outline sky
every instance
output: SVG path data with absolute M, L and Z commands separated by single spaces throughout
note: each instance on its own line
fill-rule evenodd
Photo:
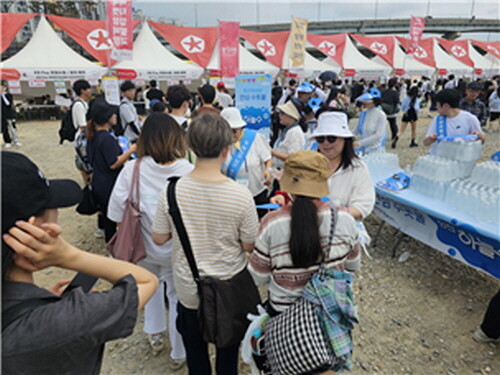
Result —
M 239 21 L 241 26 L 250 25 L 290 22 L 292 16 L 305 18 L 312 22 L 318 21 L 409 18 L 411 16 L 426 16 L 430 15 L 436 18 L 468 18 L 472 17 L 500 19 L 500 3 L 496 0 L 413 0 L 409 1 L 401 0 L 325 0 L 293 1 L 276 0 L 272 1 L 260 0 L 239 0 L 225 1 L 203 0 L 194 1 L 156 0 L 133 0 L 134 8 L 142 10 L 145 15 L 150 16 L 157 20 L 161 17 L 177 19 L 182 26 L 216 26 L 218 21 Z M 499 40 L 500 33 L 475 33 L 462 36 L 482 40 Z

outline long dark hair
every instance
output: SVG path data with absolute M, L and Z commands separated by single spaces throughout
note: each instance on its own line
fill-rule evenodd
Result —
M 302 196 L 296 196 L 293 203 L 291 213 L 291 226 L 290 224 L 291 233 L 289 243 L 289 247 L 293 265 L 297 267 L 308 267 L 315 264 L 321 259 L 322 253 L 321 240 L 319 226 L 319 219 L 316 206 L 313 201 L 313 198 Z

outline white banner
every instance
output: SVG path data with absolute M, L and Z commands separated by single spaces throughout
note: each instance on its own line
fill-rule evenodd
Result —
M 105 93 L 105 97 L 108 103 L 115 105 L 120 105 L 120 97 L 119 82 L 118 77 L 102 77 L 102 89 Z
M 28 83 L 29 87 L 32 88 L 42 88 L 46 87 L 46 84 L 44 80 L 29 80 Z

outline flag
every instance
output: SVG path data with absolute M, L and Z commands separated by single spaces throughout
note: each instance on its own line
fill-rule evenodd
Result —
M 239 22 L 227 22 L 219 21 L 219 37 L 220 59 L 220 66 L 222 77 L 234 77 L 239 74 Z
M 133 34 L 132 11 L 132 0 L 107 0 L 107 29 L 109 37 L 113 41 L 113 46 L 111 52 L 111 58 L 118 61 L 128 60 L 132 60 L 133 54 Z
M 287 40 L 289 39 L 290 31 L 269 32 L 258 32 L 240 29 L 240 35 L 257 48 L 264 58 L 270 63 L 281 68 L 283 64 L 283 57 L 285 52 Z
M 407 54 L 413 54 L 417 49 L 425 28 L 425 18 L 421 17 L 416 17 L 412 16 L 411 19 L 409 34 L 410 36 L 410 42 L 406 51 Z
M 307 39 L 307 29 L 308 21 L 302 18 L 292 17 L 291 30 L 289 44 L 290 42 L 290 55 L 289 57 L 292 63 L 290 70 L 296 72 L 304 69 L 305 57 L 305 50 Z
M 0 33 L 1 37 L 0 42 L 0 53 L 3 53 L 10 45 L 18 32 L 24 25 L 27 22 L 37 14 L 34 13 L 1 13 L 0 16 Z

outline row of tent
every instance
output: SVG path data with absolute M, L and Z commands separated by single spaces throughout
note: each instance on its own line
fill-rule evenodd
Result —
M 196 79 L 206 71 L 211 75 L 218 75 L 220 71 L 220 60 L 217 27 L 194 28 L 168 25 L 150 21 L 143 23 L 134 43 L 133 60 L 118 62 L 109 59 L 112 41 L 108 38 L 104 21 L 83 20 L 42 14 L 35 33 L 23 49 L 0 64 L 1 79 L 20 80 L 38 79 L 53 80 L 64 80 L 85 77 L 89 79 L 102 77 L 110 66 L 117 71 L 120 79 Z M 409 45 L 409 39 L 395 36 L 365 36 L 347 33 L 331 35 L 307 34 L 308 45 L 315 47 L 328 57 L 320 61 L 307 52 L 305 56 L 304 77 L 318 76 L 322 71 L 332 70 L 345 76 L 372 78 L 393 75 L 437 75 L 455 74 L 463 76 L 492 76 L 500 73 L 500 42 L 482 42 L 470 40 L 449 41 L 437 38 L 427 38 L 422 40 L 413 56 L 406 55 L 403 49 Z M 261 60 L 240 44 L 239 62 L 240 74 L 269 74 L 274 77 L 281 71 L 288 72 L 290 68 L 289 49 L 289 31 L 263 33 L 240 29 L 240 36 L 245 39 L 245 46 L 256 48 L 266 60 Z M 6 50 L 21 27 L 36 14 L 1 13 L 1 53 Z M 46 17 L 58 28 L 65 32 L 102 65 L 97 65 L 77 53 L 64 43 L 47 21 Z M 154 33 L 152 27 L 174 48 L 190 60 L 180 59 L 163 46 Z M 371 59 L 362 54 L 353 41 L 371 50 L 375 56 Z M 472 44 L 481 48 L 486 54 L 480 54 Z M 138 27 L 141 21 L 135 21 L 133 27 Z

